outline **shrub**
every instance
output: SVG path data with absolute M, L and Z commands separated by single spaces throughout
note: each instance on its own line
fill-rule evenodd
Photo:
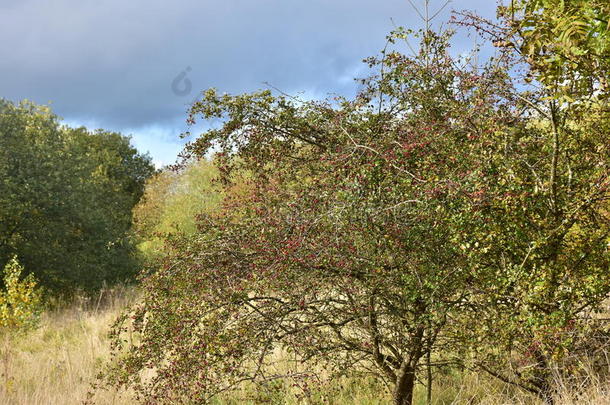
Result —
M 19 329 L 33 327 L 38 323 L 42 307 L 41 296 L 41 291 L 33 275 L 30 274 L 23 278 L 21 278 L 24 269 L 19 263 L 16 257 L 13 257 L 4 268 L 3 275 L 4 290 L 0 292 L 0 328 L 6 328 Z

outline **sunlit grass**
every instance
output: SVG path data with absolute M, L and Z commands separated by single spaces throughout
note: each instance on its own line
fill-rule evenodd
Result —
M 0 405 L 66 405 L 82 403 L 86 398 L 96 375 L 109 356 L 109 344 L 107 333 L 112 322 L 123 307 L 134 300 L 134 290 L 122 289 L 105 292 L 96 299 L 75 304 L 69 308 L 55 310 L 45 313 L 39 328 L 23 334 L 5 334 L 0 336 Z M 321 384 L 306 380 L 292 379 L 270 381 L 266 386 L 243 386 L 240 390 L 222 395 L 214 401 L 213 405 L 248 405 L 261 404 L 309 405 L 320 404 L 343 405 L 392 405 L 391 396 L 383 383 L 372 378 L 349 378 L 345 377 Z M 468 404 L 493 405 L 542 405 L 541 401 L 516 389 L 481 374 L 452 372 L 436 375 L 433 387 L 433 405 Z M 610 403 L 610 383 L 598 381 L 580 392 L 568 389 L 561 389 L 556 404 L 575 405 L 605 405 Z M 127 405 L 136 403 L 129 395 L 106 390 L 96 391 L 95 404 Z M 426 387 L 420 383 L 416 388 L 414 405 L 426 405 Z
M 92 302 L 82 302 L 70 308 L 51 311 L 44 314 L 40 326 L 33 331 L 19 334 L 5 334 L 0 337 L 0 404 L 5 405 L 47 404 L 51 405 L 78 404 L 84 400 L 100 367 L 109 356 L 109 348 L 107 334 L 110 324 L 133 295 L 130 290 L 114 291 L 107 291 Z M 97 399 L 102 404 L 132 404 L 128 398 L 111 392 L 100 392 Z

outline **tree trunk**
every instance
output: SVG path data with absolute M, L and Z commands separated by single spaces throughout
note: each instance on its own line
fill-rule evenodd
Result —
M 432 403 L 432 387 L 433 379 L 431 365 L 431 350 L 430 348 L 427 352 L 426 357 L 427 378 L 426 395 L 426 405 L 431 405 Z
M 554 390 L 552 380 L 551 366 L 546 356 L 542 353 L 540 349 L 536 349 L 533 353 L 538 364 L 538 368 L 533 380 L 532 384 L 537 390 L 537 395 L 543 400 L 545 404 L 554 405 Z
M 537 394 L 539 398 L 543 400 L 545 404 L 549 405 L 553 405 L 555 404 L 554 395 L 554 391 L 551 386 L 551 384 L 546 381 L 539 385 L 539 386 Z
M 412 404 L 415 379 L 415 375 L 414 368 L 404 362 L 396 376 L 396 384 L 394 390 L 393 397 L 395 405 L 410 405 Z

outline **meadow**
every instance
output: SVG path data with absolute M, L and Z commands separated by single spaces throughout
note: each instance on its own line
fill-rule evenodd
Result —
M 130 393 L 107 390 L 91 390 L 97 374 L 108 359 L 110 354 L 107 334 L 111 324 L 125 307 L 136 300 L 137 292 L 132 288 L 119 288 L 104 290 L 95 298 L 79 299 L 69 306 L 47 311 L 43 315 L 39 327 L 27 332 L 2 334 L 0 357 L 0 405 L 35 405 L 78 404 L 84 402 L 90 392 L 94 392 L 94 403 L 102 405 L 126 405 L 138 403 Z M 218 405 L 259 404 L 281 404 L 386 405 L 393 403 L 390 394 L 381 383 L 372 378 L 345 378 L 305 391 L 302 383 L 286 381 L 282 383 L 274 382 L 262 387 L 247 387 L 219 398 L 213 403 Z M 495 405 L 544 405 L 539 399 L 477 372 L 453 373 L 437 376 L 433 385 L 434 405 L 464 404 Z M 609 403 L 610 383 L 597 380 L 582 393 L 574 388 L 561 387 L 556 397 L 556 405 L 604 405 Z M 413 404 L 426 405 L 426 386 L 418 383 Z

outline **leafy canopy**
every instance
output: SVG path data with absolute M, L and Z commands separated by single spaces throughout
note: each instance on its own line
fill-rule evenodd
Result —
M 26 270 L 34 274 L 44 286 L 56 293 L 69 293 L 77 289 L 91 290 L 113 282 L 131 277 L 139 267 L 128 231 L 131 225 L 131 210 L 142 195 L 145 181 L 154 171 L 150 158 L 139 154 L 127 138 L 119 134 L 100 130 L 91 133 L 84 128 L 69 128 L 61 126 L 58 119 L 48 108 L 25 102 L 16 105 L 0 99 L 0 266 L 6 263 L 17 254 Z
M 378 73 L 363 81 L 364 88 L 356 97 L 308 101 L 267 91 L 231 96 L 210 90 L 191 108 L 190 122 L 205 119 L 222 124 L 202 134 L 187 147 L 186 156 L 202 157 L 214 150 L 223 188 L 220 209 L 199 216 L 197 232 L 170 240 L 173 248 L 161 262 L 158 271 L 145 279 L 142 301 L 118 320 L 113 331 L 114 359 L 104 376 L 109 384 L 131 387 L 148 403 L 206 403 L 219 394 L 252 382 L 263 386 L 272 380 L 308 378 L 324 369 L 326 377 L 349 374 L 372 374 L 386 382 L 397 405 L 412 404 L 414 386 L 423 372 L 450 367 L 476 367 L 548 400 L 552 395 L 552 372 L 559 370 L 576 375 L 577 364 L 569 359 L 583 347 L 587 332 L 597 327 L 591 316 L 610 291 L 607 273 L 610 266 L 608 210 L 610 165 L 609 121 L 598 103 L 558 102 L 554 88 L 530 89 L 513 75 L 520 56 L 509 46 L 480 70 L 451 57 L 448 34 L 416 33 L 423 42 L 420 53 L 409 57 L 392 48 L 413 32 L 400 29 L 389 37 L 385 52 L 367 61 Z M 134 333 L 132 344 L 125 344 L 125 333 Z M 286 354 L 279 364 L 277 352 Z

